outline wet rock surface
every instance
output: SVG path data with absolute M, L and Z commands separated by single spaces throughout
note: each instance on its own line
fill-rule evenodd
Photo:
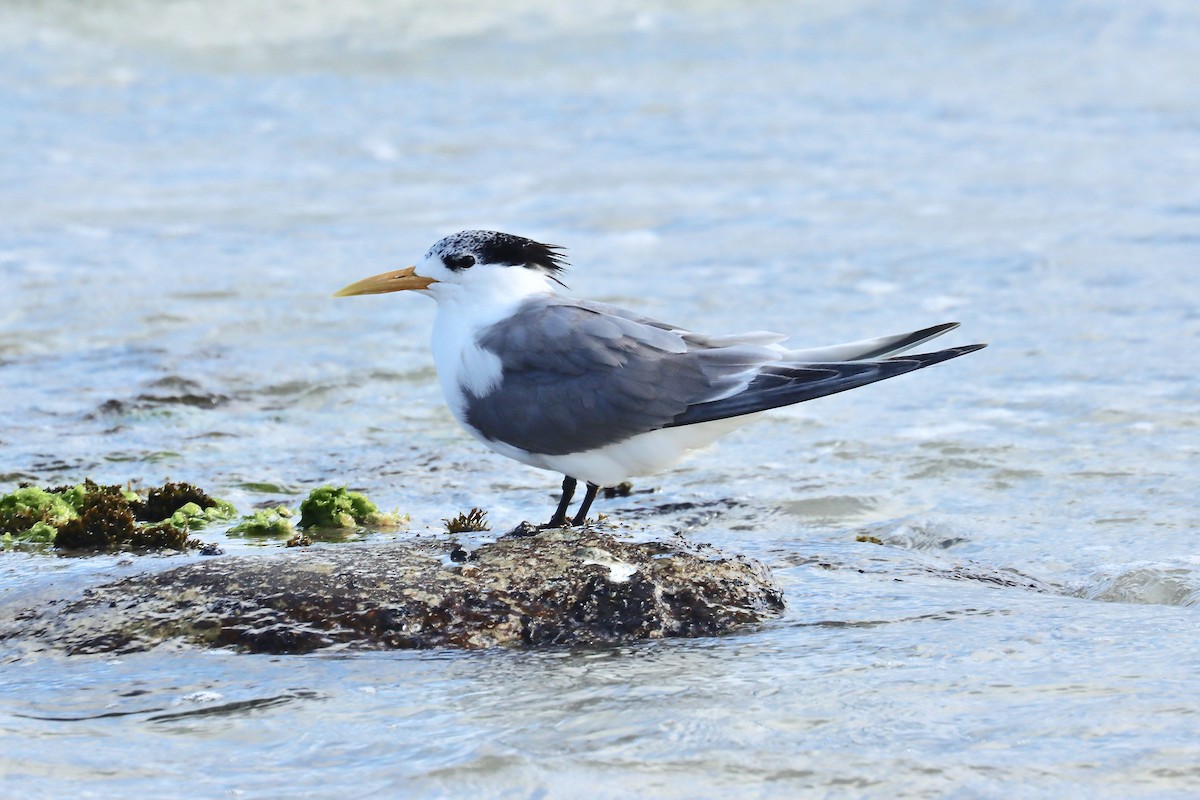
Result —
M 419 539 L 391 544 L 296 550 L 266 556 L 208 558 L 155 574 L 145 574 L 87 590 L 77 599 L 52 601 L 6 616 L 0 639 L 29 639 L 35 646 L 75 653 L 135 651 L 169 640 L 262 653 L 302 653 L 330 647 L 362 649 L 572 645 L 719 634 L 777 615 L 783 608 L 782 595 L 764 565 L 702 545 L 679 542 L 628 543 L 604 531 L 549 530 L 534 536 L 506 536 L 467 552 L 451 538 Z

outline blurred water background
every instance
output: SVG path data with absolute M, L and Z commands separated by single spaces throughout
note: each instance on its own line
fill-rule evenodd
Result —
M 1200 397 L 1196 378 L 1200 323 L 1200 6 L 1183 0 L 907 2 L 488 2 L 11 0 L 0 18 L 0 491 L 27 482 L 191 480 L 247 509 L 297 500 L 319 483 L 347 484 L 413 516 L 412 531 L 440 529 L 442 517 L 482 505 L 498 530 L 548 515 L 559 479 L 492 455 L 455 427 L 439 396 L 427 343 L 434 305 L 420 297 L 329 298 L 348 281 L 413 262 L 439 236 L 465 227 L 495 228 L 569 246 L 571 290 L 705 331 L 782 330 L 803 346 L 905 331 L 954 318 L 965 324 L 947 343 L 991 342 L 989 350 L 915 375 L 775 413 L 625 497 L 598 507 L 649 535 L 674 531 L 767 561 L 790 603 L 783 619 L 736 636 L 590 651 L 346 654 L 280 658 L 168 649 L 118 658 L 9 651 L 0 667 L 0 769 L 6 797 L 740 796 L 1183 797 L 1200 793 L 1200 509 Z M 32 595 L 196 557 L 70 558 L 11 552 L 0 559 L 0 598 L 10 610 Z M 204 536 L 236 554 L 263 548 L 215 530 Z

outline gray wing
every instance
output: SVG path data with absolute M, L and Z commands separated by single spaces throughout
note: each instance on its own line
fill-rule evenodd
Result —
M 579 302 L 563 298 L 538 298 L 526 302 L 515 315 L 483 330 L 477 344 L 501 358 L 502 383 L 482 397 L 465 390 L 467 422 L 487 437 L 539 454 L 558 455 L 596 448 L 669 425 L 693 404 L 710 401 L 734 392 L 751 380 L 759 367 L 779 357 L 776 350 L 758 344 L 740 344 L 717 348 L 696 347 L 668 325 L 647 323 L 630 315 L 613 313 L 600 304 Z
M 959 322 L 950 322 L 912 332 L 873 338 L 848 343 L 796 350 L 781 350 L 780 356 L 784 360 L 797 363 L 855 361 L 895 356 L 959 327 Z M 701 347 L 720 347 L 744 344 L 776 344 L 788 338 L 781 334 L 761 331 L 721 336 L 699 334 L 646 317 L 611 305 L 575 300 L 573 304 L 604 314 L 617 316 L 647 325 L 680 334 L 686 343 Z
M 811 351 L 787 351 L 775 344 L 785 337 L 763 332 L 719 337 L 696 334 L 609 306 L 559 297 L 529 299 L 513 316 L 482 331 L 477 344 L 500 358 L 504 374 L 500 385 L 481 397 L 466 391 L 468 422 L 487 437 L 539 454 L 558 455 L 602 447 L 648 431 L 748 414 L 842 391 L 927 366 L 978 349 L 982 345 L 884 361 L 827 361 L 819 356 L 861 352 L 870 357 L 903 350 L 951 329 L 953 324 L 901 335 Z M 806 357 L 798 362 L 792 353 Z

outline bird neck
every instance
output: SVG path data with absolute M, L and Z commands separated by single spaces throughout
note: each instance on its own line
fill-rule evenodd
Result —
M 435 283 L 439 317 L 454 317 L 461 321 L 470 321 L 468 326 L 477 330 L 510 315 L 529 297 L 554 293 L 554 283 L 549 277 L 537 270 L 521 267 L 469 270 L 460 283 Z

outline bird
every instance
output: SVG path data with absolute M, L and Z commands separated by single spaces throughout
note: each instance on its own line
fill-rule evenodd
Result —
M 787 349 L 784 335 L 762 331 L 730 335 L 702 334 L 609 304 L 572 297 L 562 279 L 568 266 L 563 247 L 497 231 L 465 230 L 439 239 L 416 265 L 367 277 L 335 292 L 341 297 L 412 291 L 431 297 L 437 304 L 431 339 L 434 362 L 445 401 L 456 420 L 487 447 L 518 462 L 563 474 L 561 498 L 545 529 L 568 526 L 568 510 L 580 480 L 587 488 L 570 526 L 583 526 L 598 490 L 665 469 L 768 410 L 834 394 L 937 364 L 984 348 L 981 343 L 910 355 L 900 355 L 959 326 L 954 321 L 906 333 L 817 348 Z

